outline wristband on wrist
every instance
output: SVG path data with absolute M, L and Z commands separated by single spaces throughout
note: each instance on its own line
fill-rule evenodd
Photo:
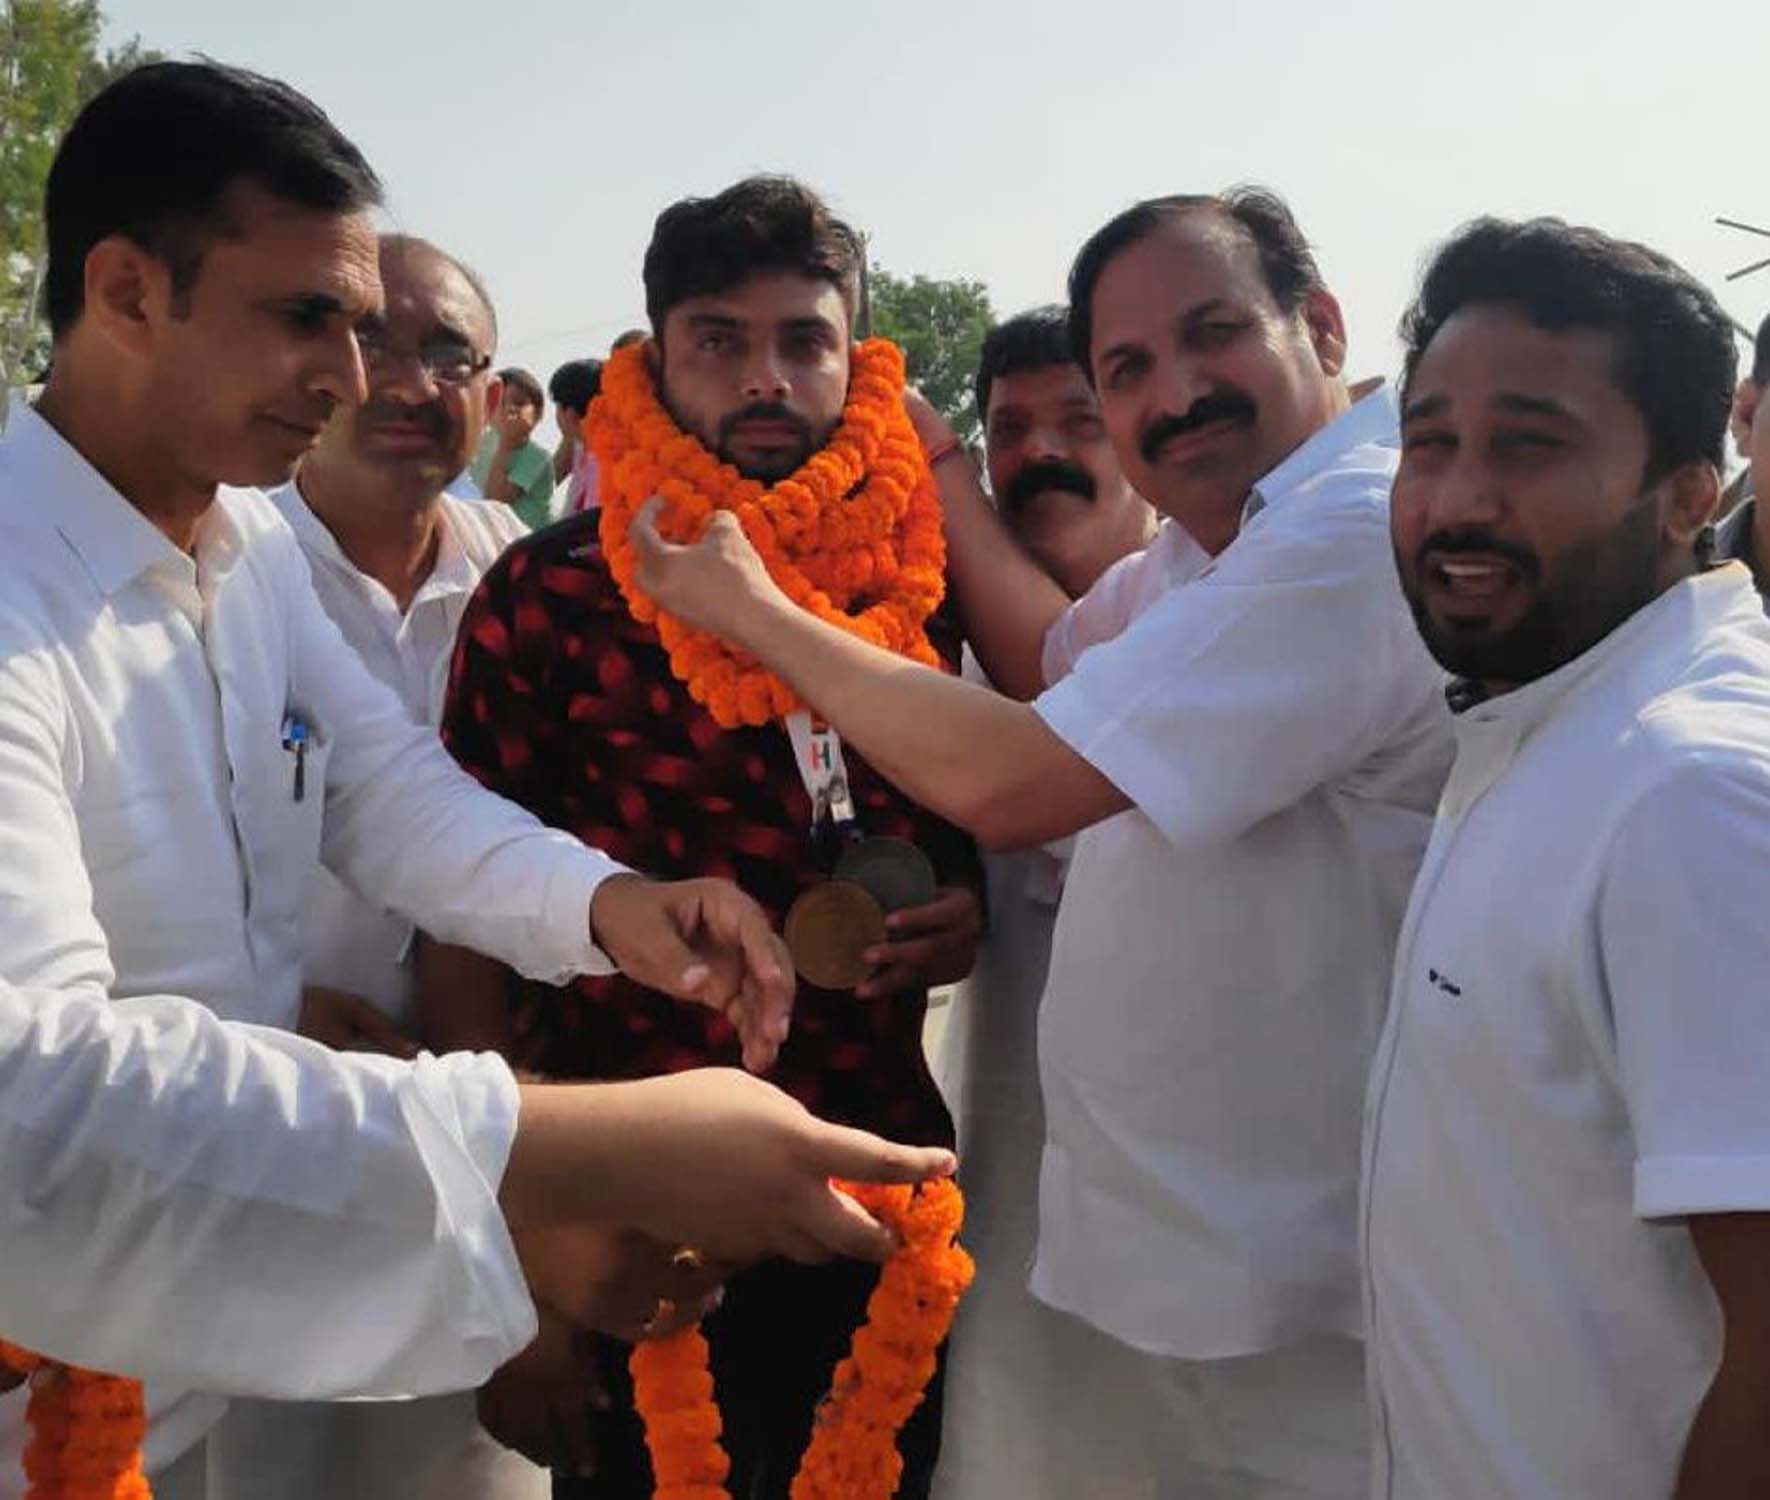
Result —
M 928 452 L 926 460 L 930 469 L 955 453 L 964 451 L 963 445 L 957 435 L 950 435 Z

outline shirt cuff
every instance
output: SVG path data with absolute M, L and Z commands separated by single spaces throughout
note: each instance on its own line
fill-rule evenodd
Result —
M 617 966 L 593 940 L 590 919 L 591 903 L 602 882 L 614 875 L 632 873 L 625 866 L 594 849 L 578 844 L 574 853 L 579 856 L 563 862 L 549 880 L 543 905 L 543 920 L 547 933 L 557 936 L 565 963 L 551 982 L 561 984 L 579 976 L 603 976 L 617 972 Z
M 460 1054 L 444 1057 L 420 1056 L 399 1095 L 401 1113 L 436 1186 L 440 1223 L 448 1228 L 464 1270 L 466 1296 L 457 1314 L 463 1345 L 489 1355 L 494 1368 L 531 1344 L 538 1327 L 537 1313 L 497 1196 L 515 1139 L 521 1101 L 514 1075 L 503 1059 L 492 1053 Z
M 1662 1218 L 1714 1213 L 1770 1211 L 1770 1156 L 1655 1156 L 1638 1159 L 1635 1169 L 1635 1213 L 1642 1218 Z
M 1109 780 L 1175 849 L 1206 847 L 1217 838 L 1207 810 L 1198 806 L 1174 757 L 1151 745 L 1143 735 L 1126 731 L 1127 717 L 1134 715 L 1135 703 L 1111 705 L 1099 701 L 1086 673 L 1071 672 L 1040 695 L 1032 705 L 1043 722 L 1069 749 Z

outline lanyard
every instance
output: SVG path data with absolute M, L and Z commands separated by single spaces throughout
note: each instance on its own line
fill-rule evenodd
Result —
M 854 823 L 856 817 L 839 735 L 834 728 L 813 719 L 809 712 L 801 709 L 787 716 L 785 723 L 794 752 L 796 764 L 812 806 L 813 831 L 821 830 L 826 820 L 840 827 Z

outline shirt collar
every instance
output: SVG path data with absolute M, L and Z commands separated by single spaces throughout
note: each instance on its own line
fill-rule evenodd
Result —
M 1399 411 L 1393 387 L 1386 381 L 1357 400 L 1343 413 L 1311 436 L 1255 484 L 1243 508 L 1242 525 L 1263 512 L 1278 507 L 1347 452 L 1366 445 L 1398 446 Z
M 343 551 L 332 532 L 316 514 L 300 492 L 298 482 L 292 480 L 272 494 L 272 500 L 284 516 L 305 551 L 356 584 L 379 583 L 356 566 Z M 426 598 L 472 592 L 478 581 L 462 546 L 445 496 L 438 510 L 439 527 L 437 556 L 431 572 L 414 596 L 414 605 Z
M 184 557 L 168 538 L 98 472 L 84 456 L 31 407 L 20 402 L 11 413 L 2 445 L 8 465 L 18 473 L 13 503 L 26 514 L 34 514 L 55 529 L 78 558 L 100 593 L 107 599 L 153 567 L 177 566 Z
M 1520 740 L 1551 717 L 1570 697 L 1625 670 L 1661 644 L 1692 641 L 1733 615 L 1743 623 L 1763 624 L 1763 605 L 1745 567 L 1729 564 L 1684 579 L 1643 607 L 1585 652 L 1545 676 L 1499 696 L 1480 701 L 1459 714 L 1456 722 L 1460 733 L 1464 725 L 1505 725 Z

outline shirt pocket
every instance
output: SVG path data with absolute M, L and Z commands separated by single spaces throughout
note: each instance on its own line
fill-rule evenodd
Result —
M 249 871 L 249 898 L 256 920 L 292 946 L 298 944 L 300 916 L 307 887 L 318 865 L 322 838 L 327 770 L 333 747 L 332 735 L 309 715 L 291 711 L 270 744 L 256 747 L 238 788 L 238 822 Z M 302 736 L 297 740 L 289 730 L 298 723 Z

